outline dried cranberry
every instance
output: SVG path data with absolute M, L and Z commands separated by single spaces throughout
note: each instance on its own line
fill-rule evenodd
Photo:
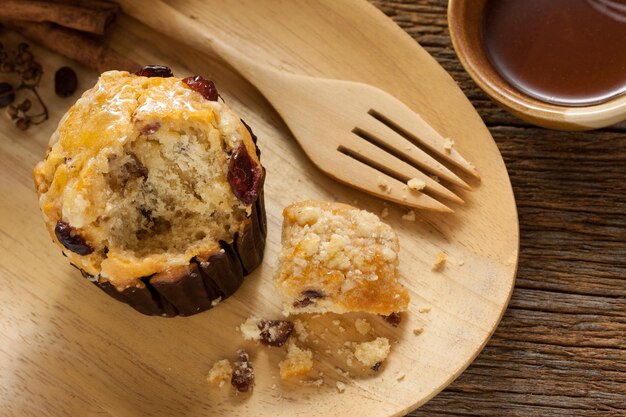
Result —
M 275 346 L 279 347 L 283 346 L 293 332 L 294 327 L 293 322 L 281 320 L 260 320 L 257 325 L 260 331 L 260 342 L 266 345 Z
M 302 308 L 313 304 L 315 299 L 323 298 L 325 296 L 322 292 L 315 290 L 306 290 L 302 292 L 302 298 L 294 302 L 293 306 L 297 308 Z
M 231 384 L 240 392 L 248 392 L 254 384 L 254 371 L 247 353 L 243 349 L 238 351 L 239 360 L 234 363 L 234 368 L 231 379 Z
M 78 82 L 77 76 L 75 72 L 71 68 L 67 67 L 63 67 L 56 71 L 55 76 L 55 92 L 58 96 L 63 97 L 68 97 L 74 94 L 77 88 Z
M 85 241 L 83 237 L 76 233 L 68 223 L 62 221 L 58 221 L 55 228 L 55 234 L 60 243 L 67 249 L 80 255 L 87 255 L 93 252 L 93 248 Z
M 139 129 L 141 133 L 142 134 L 146 136 L 156 133 L 160 128 L 161 126 L 160 122 L 156 121 L 153 121 L 153 122 L 142 125 Z
M 166 78 L 173 77 L 173 73 L 169 67 L 160 65 L 147 65 L 142 68 L 134 74 L 139 76 L 150 77 L 155 77 Z
M 193 90 L 199 93 L 206 99 L 212 101 L 217 101 L 219 96 L 217 89 L 213 81 L 205 79 L 201 76 L 197 75 L 198 76 L 188 77 L 182 80 L 186 84 Z
M 148 174 L 148 169 L 141 162 L 135 154 L 129 151 L 130 160 L 123 165 L 123 168 L 127 174 L 130 179 L 143 178 L 147 178 Z
M 252 204 L 258 199 L 262 173 L 260 167 L 250 156 L 244 144 L 242 142 L 232 155 L 229 164 L 227 178 L 236 197 L 245 204 Z
M 394 327 L 396 327 L 400 324 L 401 320 L 401 316 L 400 313 L 394 312 L 387 316 L 382 316 L 384 320 L 390 324 Z

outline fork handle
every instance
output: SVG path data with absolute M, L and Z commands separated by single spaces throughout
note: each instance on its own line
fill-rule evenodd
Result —
M 259 64 L 245 55 L 240 53 L 234 48 L 213 35 L 208 33 L 206 27 L 202 26 L 198 21 L 189 17 L 161 0 L 117 0 L 122 6 L 124 12 L 150 27 L 199 51 L 216 53 L 233 67 L 264 94 L 271 92 L 266 88 L 284 77 L 284 72 L 273 69 L 266 65 Z

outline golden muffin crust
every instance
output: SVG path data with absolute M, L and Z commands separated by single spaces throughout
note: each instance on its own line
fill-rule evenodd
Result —
M 180 78 L 145 77 L 118 71 L 110 71 L 102 74 L 95 86 L 83 94 L 62 119 L 51 138 L 46 158 L 35 166 L 34 176 L 40 204 L 48 231 L 72 262 L 86 273 L 108 281 L 120 291 L 131 286 L 143 286 L 139 278 L 187 265 L 196 256 L 205 257 L 219 251 L 219 240 L 232 241 L 234 234 L 241 231 L 244 219 L 250 214 L 251 204 L 245 204 L 233 193 L 227 177 L 232 154 L 244 150 L 252 164 L 262 170 L 250 132 L 222 100 L 212 101 L 192 89 Z M 58 241 L 60 224 L 70 243 Z M 72 242 L 77 244 L 78 250 L 69 250 Z
M 340 313 L 356 311 L 387 315 L 407 309 L 409 298 L 407 290 L 399 283 L 397 270 L 399 245 L 395 232 L 374 214 L 341 203 L 304 201 L 287 206 L 283 212 L 284 219 L 282 237 L 283 248 L 280 257 L 280 263 L 275 278 L 276 289 L 283 296 L 285 313 L 335 312 Z

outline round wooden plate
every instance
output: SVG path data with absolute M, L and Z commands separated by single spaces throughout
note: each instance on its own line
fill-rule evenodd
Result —
M 212 2 L 209 8 L 202 0 L 181 0 L 169 2 L 200 20 L 210 30 L 250 54 L 282 68 L 298 72 L 367 82 L 382 88 L 403 100 L 446 136 L 453 138 L 459 151 L 476 165 L 483 181 L 471 181 L 473 192 L 457 191 L 467 202 L 450 215 L 417 212 L 415 222 L 400 219 L 405 211 L 345 187 L 324 176 L 307 160 L 281 121 L 257 91 L 216 58 L 201 55 L 126 17 L 119 18 L 111 41 L 115 48 L 140 62 L 169 64 L 179 76 L 201 73 L 214 79 L 225 99 L 252 126 L 259 139 L 263 163 L 267 167 L 266 198 L 269 234 L 264 264 L 248 278 L 239 292 L 215 309 L 192 317 L 168 319 L 143 316 L 107 297 L 69 266 L 44 231 L 30 177 L 33 164 L 44 155 L 47 140 L 61 114 L 72 104 L 43 91 L 56 120 L 22 134 L 6 124 L 0 131 L 0 208 L 2 249 L 0 307 L 2 318 L 0 361 L 0 398 L 10 414 L 133 416 L 153 415 L 220 416 L 392 416 L 405 414 L 433 397 L 464 370 L 485 345 L 504 312 L 513 287 L 518 255 L 518 223 L 513 193 L 502 157 L 483 122 L 453 80 L 413 39 L 372 6 L 363 1 L 262 1 Z M 399 327 L 393 328 L 378 317 L 369 317 L 374 330 L 365 337 L 354 331 L 354 316 L 306 318 L 319 333 L 302 344 L 315 351 L 315 371 L 302 381 L 280 381 L 277 365 L 285 351 L 244 342 L 235 327 L 251 315 L 267 318 L 280 318 L 280 303 L 270 282 L 279 249 L 283 206 L 307 198 L 348 202 L 378 214 L 387 206 L 390 214 L 386 219 L 400 234 L 400 270 L 404 284 L 410 289 L 412 302 Z M 233 359 L 240 346 L 250 351 L 257 377 L 252 395 L 236 395 L 229 385 L 221 389 L 209 385 L 204 378 L 214 361 L 226 357 Z M 377 334 L 392 339 L 392 352 L 378 373 L 349 366 L 340 350 L 345 341 L 372 340 Z M 44 85 L 62 62 L 60 58 L 37 49 L 47 72 Z M 431 268 L 440 251 L 447 253 L 446 267 L 438 273 Z M 80 69 L 81 88 L 89 88 L 97 75 Z M 336 381 L 347 384 L 344 393 L 338 393 Z M 352 373 L 348 379 L 337 368 Z

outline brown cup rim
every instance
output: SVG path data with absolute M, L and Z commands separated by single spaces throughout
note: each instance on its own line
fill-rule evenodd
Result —
M 619 96 L 602 103 L 588 106 L 564 106 L 549 104 L 529 96 L 512 87 L 495 69 L 486 54 L 482 40 L 481 28 L 483 11 L 487 0 L 449 0 L 448 11 L 448 24 L 453 46 L 464 68 L 480 88 L 494 101 L 515 115 L 533 124 L 557 130 L 589 130 L 608 126 L 626 120 L 626 95 Z

